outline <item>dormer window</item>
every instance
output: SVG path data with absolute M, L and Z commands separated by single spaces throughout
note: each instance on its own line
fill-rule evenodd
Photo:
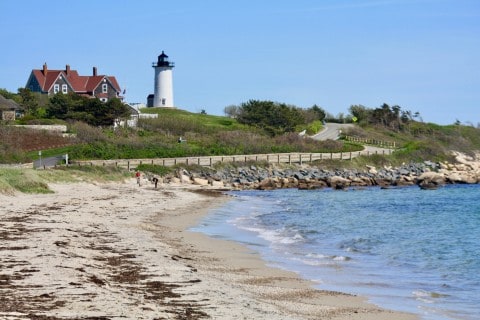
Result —
M 102 93 L 107 93 L 108 91 L 108 85 L 106 84 L 102 84 Z
M 63 94 L 67 94 L 68 90 L 68 89 L 66 84 L 63 84 L 62 87 L 62 92 Z
M 54 87 L 54 94 L 58 93 L 60 90 L 60 85 L 59 84 L 55 84 Z

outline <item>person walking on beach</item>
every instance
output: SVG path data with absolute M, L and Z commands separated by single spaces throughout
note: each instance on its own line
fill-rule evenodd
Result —
M 140 182 L 141 175 L 139 171 L 136 171 L 135 175 L 136 177 L 138 186 L 141 186 L 141 180 Z

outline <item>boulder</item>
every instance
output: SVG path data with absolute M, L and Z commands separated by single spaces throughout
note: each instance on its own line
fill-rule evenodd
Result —
M 378 177 L 374 177 L 376 178 L 373 178 L 374 184 L 375 185 L 385 188 L 390 186 L 392 185 L 391 180 L 383 178 Z
M 180 182 L 183 183 L 189 183 L 187 184 L 191 183 L 191 181 L 190 177 L 184 174 L 181 174 L 180 177 Z
M 180 184 L 180 179 L 176 177 L 171 177 L 169 181 L 170 183 L 179 184 Z
M 328 186 L 326 182 L 322 180 L 310 180 L 305 184 L 305 188 L 302 188 L 309 190 L 320 189 L 324 188 Z M 298 186 L 299 189 L 303 189 L 301 188 L 300 187 L 300 183 Z
M 376 175 L 378 172 L 374 166 L 366 165 L 367 168 L 369 173 Z
M 193 180 L 193 184 L 202 186 L 206 186 L 209 185 L 209 181 L 207 179 L 197 178 L 199 177 L 194 177 Z
M 211 186 L 214 187 L 218 188 L 222 188 L 224 187 L 224 183 L 223 181 L 211 180 Z
M 328 184 L 331 188 L 336 189 L 344 189 L 348 188 L 349 185 L 350 187 L 351 181 L 342 177 L 338 176 L 333 176 L 328 179 Z
M 467 172 L 451 172 L 451 173 L 447 175 L 446 179 L 449 183 L 458 184 L 474 184 L 478 183 L 478 179 L 477 175 L 473 172 L 465 171 Z
M 446 182 L 445 176 L 443 174 L 435 172 L 429 171 L 420 175 L 417 179 L 417 185 L 423 189 L 435 189 L 439 186 L 444 185 Z
M 266 179 L 265 179 L 260 182 L 259 181 L 258 188 L 260 190 L 272 190 L 277 189 L 277 181 L 274 180 L 274 178 L 268 178 Z

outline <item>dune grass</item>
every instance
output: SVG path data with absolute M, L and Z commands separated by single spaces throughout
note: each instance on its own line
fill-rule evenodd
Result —
M 53 169 L 43 170 L 39 170 L 20 168 L 0 168 L 0 193 L 5 194 L 14 194 L 15 192 L 45 194 L 54 193 L 49 187 L 49 183 L 62 183 L 93 182 L 103 183 L 112 182 L 121 182 L 133 175 L 124 169 L 115 167 L 83 166 L 85 167 L 60 167 Z

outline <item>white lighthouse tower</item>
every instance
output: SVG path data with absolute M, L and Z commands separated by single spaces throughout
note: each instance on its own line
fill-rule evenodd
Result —
M 174 63 L 169 61 L 167 55 L 162 51 L 161 55 L 158 56 L 158 60 L 155 65 L 155 61 L 152 66 L 155 70 L 154 93 L 153 103 L 153 107 L 159 107 L 174 108 L 173 93 L 173 89 L 172 70 L 174 66 Z

